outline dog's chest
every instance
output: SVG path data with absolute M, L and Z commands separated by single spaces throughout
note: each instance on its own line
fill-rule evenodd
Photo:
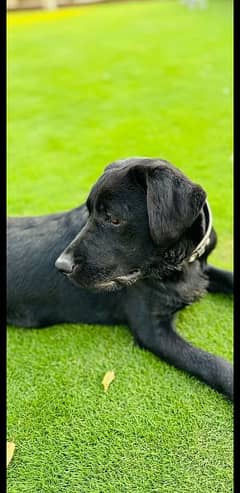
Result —
M 151 280 L 141 281 L 136 288 L 136 294 L 140 304 L 144 304 L 150 312 L 162 317 L 167 317 L 171 315 L 196 301 L 206 294 L 207 291 L 208 281 L 201 269 L 199 262 L 197 261 L 188 268 L 188 267 L 181 273 L 177 273 L 170 278 L 164 281 L 156 280 Z

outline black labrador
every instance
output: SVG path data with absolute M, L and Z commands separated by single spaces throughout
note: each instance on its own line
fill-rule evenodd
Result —
M 175 331 L 174 320 L 177 312 L 209 292 L 233 293 L 233 273 L 207 265 L 207 257 L 216 245 L 216 234 L 212 226 L 211 212 L 203 189 L 191 181 L 179 170 L 165 160 L 146 158 L 130 158 L 110 164 L 92 189 L 85 205 L 67 212 L 36 217 L 8 218 L 8 285 L 7 300 L 8 323 L 16 326 L 27 327 L 40 327 L 63 323 L 128 324 L 138 345 L 148 349 L 171 364 L 194 375 L 232 400 L 233 396 L 233 366 L 224 359 L 192 346 Z

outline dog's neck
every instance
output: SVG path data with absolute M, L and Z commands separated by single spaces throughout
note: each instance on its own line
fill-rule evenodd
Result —
M 202 216 L 203 226 L 204 235 L 192 252 L 190 257 L 188 260 L 189 263 L 191 263 L 202 256 L 210 242 L 210 236 L 212 228 L 212 215 L 211 210 L 207 201 L 207 199 L 204 205 L 201 212 Z

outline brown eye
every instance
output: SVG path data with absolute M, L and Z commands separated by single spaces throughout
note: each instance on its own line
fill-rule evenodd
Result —
M 111 224 L 115 225 L 119 225 L 120 223 L 119 219 L 115 218 L 110 218 L 110 220 Z
M 118 226 L 120 224 L 120 220 L 113 216 L 110 215 L 112 214 L 107 214 L 106 217 L 107 221 L 111 224 L 115 226 Z

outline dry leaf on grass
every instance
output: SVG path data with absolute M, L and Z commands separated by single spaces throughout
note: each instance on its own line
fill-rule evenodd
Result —
M 102 382 L 104 389 L 104 390 L 106 393 L 111 383 L 115 378 L 115 374 L 114 371 L 108 371 L 104 376 Z
M 15 444 L 12 442 L 7 442 L 7 468 L 12 459 L 14 452 L 15 448 Z

